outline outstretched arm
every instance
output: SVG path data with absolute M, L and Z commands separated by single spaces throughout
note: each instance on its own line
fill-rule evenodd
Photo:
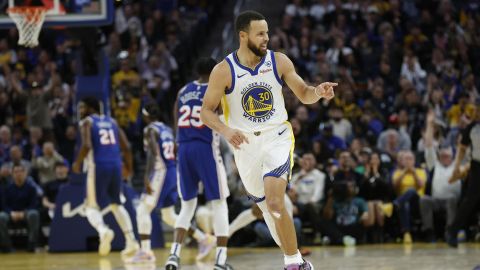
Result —
M 230 86 L 232 80 L 228 65 L 224 60 L 221 63 L 217 64 L 210 75 L 208 87 L 204 97 L 200 116 L 203 123 L 212 129 L 223 135 L 228 142 L 238 149 L 240 145 L 244 142 L 248 143 L 248 139 L 239 131 L 230 128 L 221 121 L 216 111 L 220 103 L 221 99 L 225 93 L 225 89 Z
M 427 123 L 426 127 L 424 140 L 425 146 L 425 158 L 428 170 L 431 171 L 434 167 L 437 160 L 437 158 L 433 143 L 434 139 L 434 128 L 435 114 L 433 110 L 430 110 L 427 115 L 427 119 L 426 120 Z
M 277 68 L 280 76 L 299 99 L 302 103 L 306 104 L 310 104 L 318 102 L 322 98 L 329 100 L 333 98 L 334 94 L 333 87 L 337 86 L 337 83 L 327 82 L 322 83 L 315 87 L 307 85 L 303 79 L 296 73 L 295 68 L 292 62 L 285 54 L 281 53 L 275 53 L 275 59 L 277 63 Z

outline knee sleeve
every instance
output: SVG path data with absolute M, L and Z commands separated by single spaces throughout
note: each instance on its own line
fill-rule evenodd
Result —
M 188 201 L 184 201 L 182 200 L 181 206 L 181 210 L 175 223 L 175 228 L 182 228 L 186 230 L 188 230 L 190 226 L 192 218 L 193 218 L 197 204 L 197 198 L 195 198 Z
M 163 208 L 161 210 L 162 218 L 165 223 L 172 227 L 176 226 L 175 225 L 175 223 L 178 217 L 176 213 L 175 214 L 174 206 L 169 206 L 171 207 Z
M 275 223 L 273 219 L 273 218 L 268 210 L 268 208 L 265 201 L 264 201 L 257 203 L 257 204 L 261 210 L 262 210 L 264 219 L 276 244 L 280 247 L 281 247 L 281 243 L 278 235 L 276 231 Z
M 226 199 L 218 199 L 220 200 L 215 200 L 211 201 L 213 212 L 214 213 L 213 218 L 213 224 L 215 236 L 226 237 L 230 236 L 229 235 L 229 231 L 228 208 L 227 204 Z
M 141 201 L 138 206 L 136 210 L 136 218 L 137 222 L 138 232 L 141 235 L 150 235 L 151 233 L 152 227 L 152 223 L 150 214 L 152 209 L 146 205 L 143 201 Z

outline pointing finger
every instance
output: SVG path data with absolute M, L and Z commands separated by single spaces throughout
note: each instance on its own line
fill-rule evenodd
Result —
M 333 87 L 334 86 L 338 86 L 338 83 L 326 82 L 327 86 Z

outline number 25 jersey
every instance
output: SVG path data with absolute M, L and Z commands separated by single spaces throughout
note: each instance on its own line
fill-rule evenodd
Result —
M 177 123 L 178 128 L 177 137 L 177 142 L 180 143 L 200 141 L 211 144 L 213 140 L 213 135 L 212 130 L 205 125 L 203 123 L 200 119 L 200 113 L 203 101 L 203 98 L 207 89 L 207 83 L 198 83 L 197 80 L 189 83 L 181 89 L 178 96 L 177 111 L 178 116 Z
M 282 92 L 282 81 L 277 71 L 275 59 L 273 51 L 267 50 L 267 54 L 262 58 L 254 70 L 244 66 L 240 62 L 235 51 L 226 57 L 231 73 L 232 81 L 230 89 L 226 89 L 222 102 L 223 110 L 227 126 L 246 132 L 264 131 L 278 126 L 284 123 L 288 118 Z

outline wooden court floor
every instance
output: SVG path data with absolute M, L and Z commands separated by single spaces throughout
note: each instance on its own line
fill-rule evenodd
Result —
M 473 269 L 480 264 L 480 244 L 473 244 L 461 245 L 459 249 L 452 249 L 443 244 L 415 244 L 411 246 L 405 246 L 398 244 L 390 244 L 388 245 L 377 245 L 361 246 L 353 248 L 331 247 L 312 247 L 312 254 L 307 258 L 312 261 L 316 269 L 366 269 L 383 270 L 406 269 L 410 270 L 423 269 Z M 122 269 L 129 270 L 150 270 L 163 269 L 163 264 L 168 254 L 168 249 L 160 249 L 155 251 L 157 258 L 157 265 L 123 265 L 119 252 L 114 252 L 108 256 L 101 258 L 95 253 L 56 253 L 38 252 L 34 254 L 21 252 L 0 255 L 0 270 L 43 270 L 47 269 L 118 270 Z M 236 269 L 271 269 L 279 270 L 283 269 L 283 258 L 278 249 L 270 248 L 263 249 L 241 248 L 230 248 L 229 253 L 229 261 Z M 194 259 L 196 254 L 196 249 L 182 249 L 182 269 L 206 269 L 211 270 L 213 265 L 212 260 L 197 264 Z

